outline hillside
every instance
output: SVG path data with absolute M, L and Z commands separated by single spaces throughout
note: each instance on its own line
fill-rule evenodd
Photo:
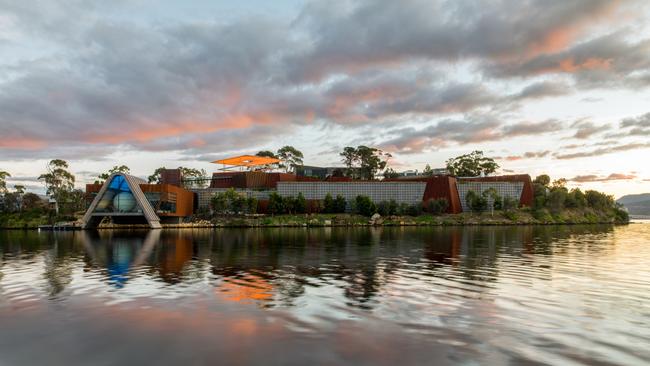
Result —
M 631 215 L 650 215 L 650 193 L 639 194 L 627 195 L 622 197 L 617 200 L 617 202 L 624 205 L 628 210 Z

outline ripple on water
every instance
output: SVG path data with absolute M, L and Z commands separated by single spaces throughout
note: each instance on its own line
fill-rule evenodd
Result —
M 162 359 L 175 360 L 175 342 L 189 342 L 198 356 L 232 363 L 291 345 L 297 355 L 318 357 L 333 364 L 390 364 L 392 350 L 402 356 L 402 364 L 438 358 L 455 363 L 646 364 L 650 362 L 650 241 L 650 224 L 622 227 L 409 228 L 383 229 L 163 231 L 152 245 L 139 233 L 62 234 L 51 241 L 25 233 L 0 233 L 0 323 L 0 354 L 10 355 L 17 364 L 35 363 L 26 354 L 48 354 L 47 342 L 22 355 L 17 350 L 17 344 L 44 333 L 54 334 L 66 323 L 66 338 L 82 333 L 95 335 L 74 339 L 77 350 L 59 347 L 61 364 L 77 355 L 97 351 L 98 345 L 136 333 L 132 348 L 118 348 L 105 355 L 108 364 L 127 360 L 138 348 L 155 348 Z M 239 357 L 228 350 L 238 348 Z M 227 343 L 230 348 L 214 348 Z

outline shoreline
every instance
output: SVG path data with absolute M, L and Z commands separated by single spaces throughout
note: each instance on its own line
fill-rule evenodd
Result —
M 515 226 L 570 225 L 600 225 L 604 224 L 615 225 L 626 225 L 631 221 L 618 221 L 611 215 L 605 212 L 599 212 L 591 210 L 568 210 L 554 214 L 547 212 L 534 212 L 524 209 L 506 212 L 498 211 L 491 215 L 487 213 L 471 213 L 411 216 L 374 216 L 370 218 L 363 216 L 351 214 L 306 214 L 263 216 L 248 217 L 244 216 L 229 216 L 206 218 L 193 218 L 191 222 L 172 224 L 162 224 L 162 229 L 205 229 L 228 228 L 260 228 L 305 227 L 309 228 L 328 227 L 395 227 L 418 226 L 424 227 L 455 226 Z M 66 228 L 53 228 L 44 223 L 33 222 L 26 225 L 1 227 L 0 230 L 36 230 L 40 229 L 50 231 L 81 230 L 80 227 L 71 226 L 71 221 Z M 96 230 L 137 229 L 149 229 L 148 225 L 121 225 L 103 224 Z

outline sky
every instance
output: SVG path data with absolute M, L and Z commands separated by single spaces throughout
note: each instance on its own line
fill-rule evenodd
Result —
M 134 175 L 145 177 L 159 167 L 190 167 L 216 171 L 215 159 L 293 145 L 304 153 L 307 165 L 340 165 L 339 153 L 345 146 L 370 145 L 393 154 L 389 165 L 398 170 L 444 167 L 447 159 L 479 149 L 498 160 L 501 173 L 549 174 L 553 179 L 567 177 L 570 186 L 604 191 L 615 196 L 650 191 L 650 25 L 650 2 L 629 0 L 451 0 L 209 1 L 113 0 L 0 0 L 0 169 L 13 174 L 7 185 L 22 184 L 39 193 L 45 189 L 37 179 L 50 159 L 67 159 L 80 187 L 115 165 L 128 165 Z

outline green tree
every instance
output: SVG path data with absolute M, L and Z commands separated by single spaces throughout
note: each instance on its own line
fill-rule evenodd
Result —
M 15 192 L 21 195 L 23 195 L 25 193 L 26 189 L 27 188 L 23 185 L 14 185 Z
M 277 159 L 277 155 L 271 151 L 267 150 L 263 150 L 256 153 L 256 156 L 262 157 L 266 157 L 273 158 Z
M 369 217 L 378 211 L 374 202 L 368 196 L 360 195 L 355 198 L 355 202 L 354 209 L 355 207 L 355 212 L 361 215 Z
M 548 175 L 544 174 L 537 176 L 533 182 L 541 185 L 545 187 L 548 187 L 551 181 L 550 177 Z
M 337 195 L 335 199 L 334 205 L 335 207 L 335 213 L 345 213 L 347 209 L 347 202 L 345 198 L 341 195 Z
M 148 183 L 153 184 L 155 184 L 160 183 L 161 179 L 161 176 L 162 172 L 166 169 L 164 166 L 156 169 L 152 175 L 148 176 Z
M 294 171 L 296 166 L 303 166 L 303 153 L 292 146 L 287 146 L 280 148 L 277 152 L 277 158 L 281 160 L 280 168 L 284 168 L 286 172 Z
M 383 175 L 385 179 L 391 179 L 399 177 L 399 173 L 398 173 L 391 168 L 389 168 L 384 171 Z
M 207 185 L 208 179 L 206 171 L 203 169 L 199 169 L 183 167 L 179 167 L 183 181 L 182 182 L 183 188 L 188 189 L 199 188 L 203 188 Z
M 74 188 L 75 179 L 74 175 L 67 170 L 69 167 L 66 161 L 58 159 L 54 159 L 49 162 L 46 168 L 47 169 L 47 173 L 42 174 L 37 178 L 45 183 L 48 195 L 56 200 L 57 204 L 56 210 L 58 211 L 61 205 L 72 199 L 78 198 L 78 195 L 71 194 Z
M 424 169 L 422 174 L 425 176 L 433 176 L 433 171 L 429 164 L 427 164 Z
M 267 150 L 263 150 L 256 153 L 256 156 L 263 157 L 278 159 L 277 155 L 271 151 Z M 277 164 L 267 164 L 262 168 L 267 169 L 275 169 L 277 166 Z
M 215 213 L 223 215 L 230 214 L 235 214 L 246 213 L 252 207 L 253 203 L 248 201 L 244 195 L 238 192 L 233 187 L 224 192 L 216 193 L 211 199 L 211 205 Z M 255 203 L 255 210 L 256 208 L 256 201 Z
M 475 150 L 469 154 L 463 155 L 447 160 L 447 169 L 450 175 L 465 177 L 473 177 L 482 175 L 488 175 L 494 173 L 499 167 L 499 166 L 494 159 L 484 156 L 482 151 Z
M 569 208 L 584 208 L 587 204 L 586 196 L 579 188 L 575 188 L 568 192 L 565 202 L 565 206 Z
M 345 147 L 341 153 L 339 154 L 342 158 L 342 163 L 347 167 L 346 175 L 353 178 L 357 178 L 355 172 L 354 168 L 358 161 L 358 157 L 357 150 L 353 147 Z
M 440 198 L 436 199 L 431 199 L 427 201 L 427 207 L 428 211 L 434 215 L 438 215 L 442 214 L 446 212 L 449 206 L 448 200 L 445 198 Z
M 100 183 L 106 181 L 111 175 L 115 173 L 130 174 L 130 169 L 129 167 L 125 165 L 120 165 L 122 166 L 114 166 L 107 172 L 100 174 L 98 177 L 99 180 L 94 183 Z
M 4 171 L 0 171 L 0 194 L 4 194 L 7 193 L 6 180 L 7 177 L 11 177 L 11 176 L 8 172 Z
M 269 196 L 268 211 L 269 213 L 274 214 L 281 214 L 285 212 L 285 206 L 284 201 L 282 196 L 281 196 L 276 192 L 272 192 Z
M 323 201 L 323 212 L 326 213 L 336 213 L 335 201 L 334 200 L 331 194 L 332 193 L 327 193 Z
M 361 145 L 356 148 L 352 147 L 345 147 L 340 154 L 342 161 L 346 166 L 348 170 L 348 175 L 357 178 L 354 167 L 358 165 L 359 178 L 370 180 L 374 179 L 377 172 L 386 168 L 388 159 L 392 157 L 389 153 L 385 153 L 379 149 Z
M 37 195 L 33 193 L 28 192 L 23 195 L 22 200 L 23 208 L 26 210 L 43 210 L 47 207 L 47 203 Z
M 466 195 L 466 202 L 472 212 L 481 212 L 487 210 L 488 206 L 488 202 L 487 198 L 483 195 L 479 194 L 472 190 L 469 190 Z

